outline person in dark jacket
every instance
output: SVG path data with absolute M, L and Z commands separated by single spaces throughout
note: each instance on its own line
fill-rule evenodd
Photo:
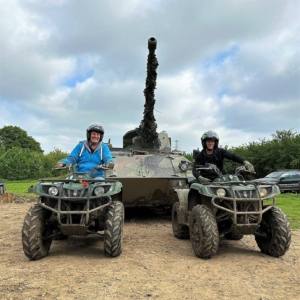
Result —
M 203 147 L 202 151 L 194 151 L 194 160 L 193 175 L 197 178 L 199 175 L 196 170 L 196 166 L 208 164 L 207 163 L 216 165 L 221 172 L 223 172 L 224 162 L 225 158 L 244 165 L 248 171 L 255 173 L 253 165 L 249 162 L 241 157 L 222 148 L 218 147 L 219 142 L 219 138 L 217 133 L 213 131 L 208 131 L 203 134 L 201 138 L 202 146 Z
M 104 177 L 104 170 L 96 168 L 102 165 L 109 168 L 113 168 L 112 156 L 108 145 L 102 142 L 104 131 L 103 126 L 96 124 L 91 124 L 87 129 L 86 133 L 87 137 L 87 141 L 82 141 L 78 143 L 69 156 L 62 160 L 57 164 L 57 167 L 61 167 L 76 164 L 78 172 L 84 172 L 84 173 L 93 171 L 91 174 L 92 177 Z

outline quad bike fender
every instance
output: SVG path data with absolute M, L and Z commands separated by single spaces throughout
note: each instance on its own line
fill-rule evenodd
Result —
M 193 183 L 190 188 L 190 191 L 193 192 L 197 192 L 202 195 L 209 197 L 212 197 L 213 196 L 209 187 L 209 186 L 201 184 L 202 183 Z
M 117 181 L 113 183 L 110 189 L 110 191 L 106 194 L 109 196 L 115 195 L 120 193 L 122 190 L 123 186 L 121 182 Z
M 175 192 L 177 196 L 177 200 L 179 203 L 179 208 L 177 213 L 178 215 L 178 221 L 181 225 L 182 224 L 186 223 L 188 208 L 188 199 L 189 189 L 175 189 Z

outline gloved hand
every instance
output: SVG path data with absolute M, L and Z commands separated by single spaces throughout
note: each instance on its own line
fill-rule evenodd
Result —
M 245 160 L 243 163 L 247 171 L 251 173 L 255 173 L 255 169 L 254 167 L 249 161 Z
M 64 163 L 58 162 L 55 166 L 55 168 L 62 168 L 66 166 L 66 164 Z
M 114 163 L 112 162 L 110 162 L 106 164 L 103 164 L 103 167 L 110 169 L 113 169 L 114 167 Z
M 197 177 L 198 181 L 201 183 L 207 183 L 211 182 L 211 180 L 207 178 L 200 175 L 200 176 Z

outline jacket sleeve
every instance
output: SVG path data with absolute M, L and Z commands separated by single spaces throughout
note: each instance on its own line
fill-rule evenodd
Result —
M 102 147 L 103 153 L 102 160 L 104 164 L 106 164 L 112 161 L 112 155 L 110 150 L 107 144 L 103 144 Z
M 244 161 L 245 160 L 241 157 L 235 154 L 224 149 L 222 149 L 223 155 L 223 157 L 238 163 L 242 164 Z
M 83 145 L 84 144 L 80 143 L 72 150 L 71 154 L 64 159 L 60 161 L 68 166 L 69 165 L 76 164 L 78 162 L 79 156 L 80 153 Z
M 197 167 L 202 164 L 201 161 L 201 152 L 196 150 L 194 150 L 193 153 L 193 157 L 194 159 L 192 173 L 195 178 L 196 178 L 200 175 L 199 171 L 196 170 Z

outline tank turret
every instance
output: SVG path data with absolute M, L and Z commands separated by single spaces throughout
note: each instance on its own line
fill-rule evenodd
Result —
M 115 166 L 112 174 L 107 176 L 121 182 L 123 186 L 122 191 L 122 201 L 126 207 L 149 206 L 159 206 L 170 207 L 174 202 L 178 201 L 178 193 L 188 189 L 188 185 L 189 179 L 193 177 L 188 159 L 180 151 L 171 151 L 171 140 L 166 131 L 157 132 L 157 126 L 154 114 L 155 97 L 154 93 L 156 86 L 157 72 L 158 62 L 155 53 L 157 42 L 155 38 L 151 37 L 148 41 L 148 50 L 146 86 L 144 90 L 145 101 L 143 117 L 139 127 L 127 132 L 123 137 L 123 148 L 111 148 L 115 162 Z

